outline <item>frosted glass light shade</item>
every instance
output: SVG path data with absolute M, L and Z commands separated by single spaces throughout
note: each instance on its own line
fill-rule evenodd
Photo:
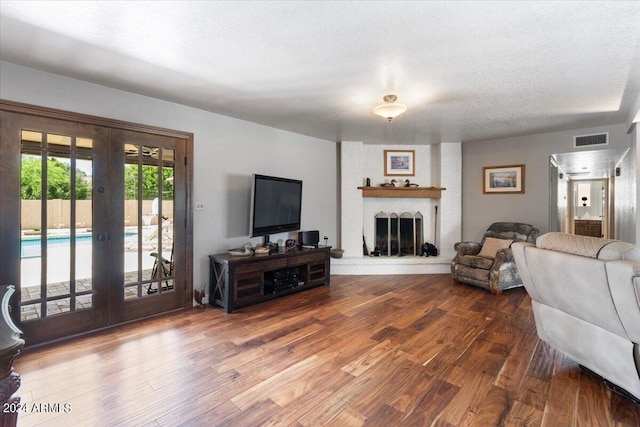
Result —
M 378 115 L 385 118 L 389 120 L 389 122 L 394 118 L 403 113 L 407 110 L 407 106 L 399 103 L 394 103 L 397 98 L 395 95 L 388 95 L 384 97 L 385 103 L 377 106 L 373 109 L 374 114 Z

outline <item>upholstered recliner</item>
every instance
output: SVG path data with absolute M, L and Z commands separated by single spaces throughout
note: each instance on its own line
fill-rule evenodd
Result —
M 640 404 L 640 247 L 629 243 L 592 237 L 553 232 L 539 236 L 535 245 L 524 243 L 514 243 L 513 251 L 525 288 L 530 296 L 538 336 L 552 347 L 567 355 L 592 372 L 603 378 L 614 391 L 620 392 Z
M 491 225 L 484 234 L 481 242 L 459 242 L 454 245 L 456 254 L 451 263 L 451 271 L 454 282 L 469 284 L 488 289 L 494 294 L 498 294 L 507 289 L 524 286 L 518 273 L 510 246 L 512 242 L 520 241 L 534 243 L 539 233 L 538 229 L 529 224 L 509 222 L 496 222 Z

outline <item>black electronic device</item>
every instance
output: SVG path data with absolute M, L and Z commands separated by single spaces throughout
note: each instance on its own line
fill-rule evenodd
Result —
M 264 283 L 265 293 L 277 293 L 285 290 L 292 289 L 299 285 L 299 268 L 288 268 L 274 271 L 265 274 Z
M 251 199 L 250 225 L 251 237 L 263 236 L 265 245 L 269 243 L 269 234 L 300 230 L 301 217 L 302 191 L 302 180 L 283 178 L 254 174 L 253 179 Z
M 314 230 L 312 231 L 302 231 L 298 232 L 298 241 L 301 246 L 317 247 L 319 242 L 319 230 Z

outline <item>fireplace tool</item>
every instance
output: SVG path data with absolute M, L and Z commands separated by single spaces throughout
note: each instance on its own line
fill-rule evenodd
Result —
M 426 242 L 422 245 L 421 255 L 430 256 L 438 256 L 438 251 L 437 247 L 433 244 Z M 434 243 L 438 242 L 437 241 L 437 225 L 438 211 L 438 207 L 436 204 L 435 208 L 435 212 L 434 235 Z
M 435 208 L 435 212 L 434 231 L 434 245 L 437 244 L 437 231 L 438 213 L 438 205 L 436 205 Z

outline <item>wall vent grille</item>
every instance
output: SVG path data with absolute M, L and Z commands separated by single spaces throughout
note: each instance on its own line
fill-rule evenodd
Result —
M 608 145 L 608 133 L 601 133 L 599 134 L 592 134 L 588 135 L 574 136 L 574 147 L 579 147 L 599 145 Z

